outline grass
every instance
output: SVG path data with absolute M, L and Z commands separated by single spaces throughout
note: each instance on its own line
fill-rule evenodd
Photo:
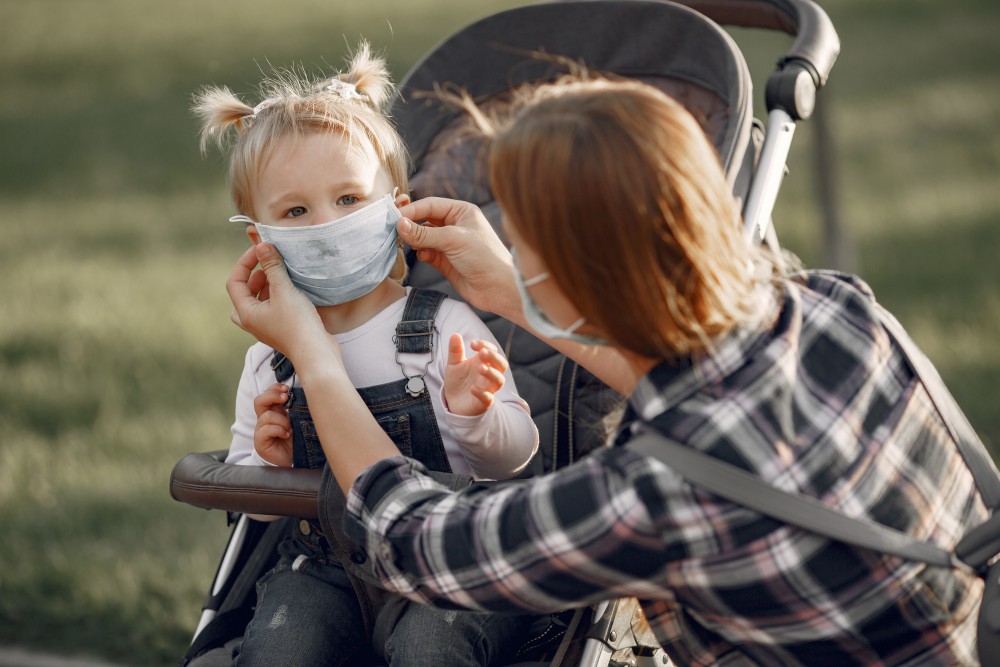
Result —
M 223 222 L 230 213 L 219 156 L 200 157 L 188 100 L 197 86 L 215 82 L 249 94 L 265 64 L 339 65 L 348 46 L 364 35 L 384 51 L 397 78 L 436 42 L 467 22 L 515 2 L 466 3 L 455 0 L 335 3 L 308 0 L 219 2 L 150 3 L 127 0 L 36 0 L 5 5 L 0 56 L 0 254 L 4 278 L 0 331 L 0 527 L 0 645 L 31 647 L 147 665 L 173 664 L 189 639 L 227 534 L 222 516 L 172 502 L 167 494 L 168 471 L 184 452 L 226 447 L 235 385 L 249 338 L 230 324 L 223 281 L 245 240 Z M 1000 306 L 999 229 L 1000 93 L 994 64 L 1000 54 L 1000 11 L 988 2 L 830 0 L 827 7 L 845 45 L 825 100 L 836 140 L 844 224 L 859 254 L 858 269 L 933 358 L 985 439 L 1000 446 L 1000 417 L 994 391 L 1000 377 Z M 825 264 L 812 174 L 816 137 L 807 122 L 800 127 L 775 220 L 782 240 L 812 265 Z M 746 51 L 756 74 L 770 70 L 775 53 L 769 40 L 752 40 Z

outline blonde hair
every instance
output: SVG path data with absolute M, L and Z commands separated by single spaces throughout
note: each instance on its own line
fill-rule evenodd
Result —
M 263 166 L 278 143 L 287 138 L 295 139 L 309 133 L 336 132 L 352 142 L 367 141 L 392 183 L 402 193 L 408 192 L 408 156 L 403 142 L 385 110 L 394 90 L 384 59 L 374 56 L 367 42 L 361 41 L 346 70 L 321 79 L 310 79 L 302 71 L 288 70 L 275 71 L 260 84 L 260 96 L 263 102 L 255 107 L 243 101 L 226 87 L 206 87 L 195 93 L 192 111 L 201 121 L 200 145 L 203 153 L 213 141 L 221 149 L 229 149 L 228 179 L 233 202 L 238 214 L 255 217 L 254 193 Z M 406 272 L 405 260 L 401 249 L 390 278 L 402 282 Z M 228 145 L 233 134 L 236 140 Z
M 492 119 L 466 104 L 478 126 L 492 138 L 489 156 L 490 183 L 505 220 L 544 261 L 554 281 L 581 314 L 613 344 L 646 357 L 672 359 L 711 350 L 713 339 L 760 316 L 762 286 L 752 274 L 760 256 L 743 235 L 739 212 L 716 153 L 694 118 L 679 104 L 654 87 L 635 81 L 615 81 L 578 71 L 554 83 L 522 89 L 515 94 L 514 111 L 503 120 Z

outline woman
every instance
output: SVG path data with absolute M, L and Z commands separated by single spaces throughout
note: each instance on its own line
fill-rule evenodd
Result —
M 474 206 L 435 198 L 402 207 L 403 216 L 429 225 L 400 222 L 400 235 L 449 279 L 469 302 L 532 329 L 631 399 L 617 444 L 648 428 L 754 473 L 776 487 L 809 495 L 854 516 L 868 517 L 947 548 L 988 515 L 969 472 L 903 357 L 881 326 L 872 294 L 860 280 L 825 272 L 777 278 L 742 239 L 735 205 L 712 148 L 686 110 L 643 83 L 576 79 L 531 90 L 507 123 L 494 123 L 474 112 L 480 127 L 491 135 L 490 178 L 515 254 L 510 255 Z M 344 529 L 367 550 L 385 587 L 429 604 L 498 611 L 551 611 L 618 596 L 639 597 L 650 625 L 670 657 L 681 664 L 975 664 L 975 622 L 982 585 L 974 574 L 929 567 L 845 545 L 779 523 L 694 488 L 665 465 L 621 446 L 606 448 L 559 472 L 508 488 L 451 493 L 430 482 L 419 463 L 401 457 L 373 420 L 363 418 L 333 342 L 288 282 L 274 249 L 264 246 L 243 255 L 229 282 L 236 323 L 292 358 L 310 395 L 327 460 L 350 500 Z

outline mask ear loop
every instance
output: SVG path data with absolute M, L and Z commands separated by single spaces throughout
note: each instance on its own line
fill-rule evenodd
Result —
M 536 285 L 550 278 L 549 272 L 544 272 L 540 274 L 529 279 L 523 279 L 522 275 L 522 284 L 526 287 L 531 287 Z
M 521 284 L 525 287 L 532 287 L 548 279 L 552 276 L 549 271 L 545 271 L 529 279 L 525 279 L 517 263 L 517 254 L 514 248 L 512 246 L 510 250 L 512 258 L 514 261 L 514 269 L 520 277 Z

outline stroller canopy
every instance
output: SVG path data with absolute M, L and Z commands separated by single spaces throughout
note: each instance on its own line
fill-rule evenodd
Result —
M 682 103 L 700 123 L 716 149 L 732 185 L 743 166 L 752 124 L 750 75 L 742 55 L 729 35 L 704 15 L 682 6 L 669 3 L 630 0 L 615 2 L 565 2 L 527 6 L 506 11 L 474 23 L 442 42 L 413 68 L 402 83 L 392 111 L 419 174 L 437 136 L 454 123 L 462 113 L 436 102 L 428 94 L 445 82 L 458 82 L 477 102 L 500 95 L 521 84 L 552 80 L 561 73 L 551 60 L 538 55 L 565 57 L 599 71 L 639 80 L 654 85 Z

